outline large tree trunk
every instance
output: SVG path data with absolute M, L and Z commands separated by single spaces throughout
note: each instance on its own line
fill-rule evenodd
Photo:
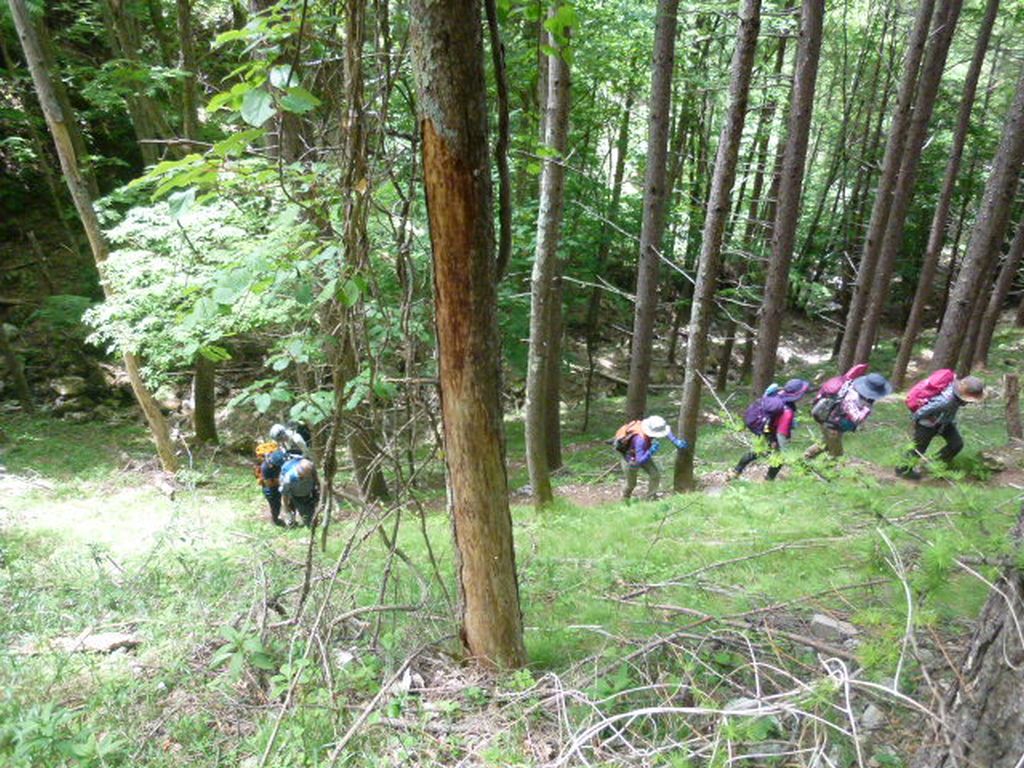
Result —
M 658 279 L 665 214 L 668 138 L 670 119 L 671 86 L 675 55 L 675 41 L 679 0 L 658 0 L 652 69 L 652 86 L 649 107 L 649 121 L 647 163 L 645 174 L 643 216 L 641 230 L 630 371 L 626 405 L 627 419 L 641 418 L 646 408 L 653 342 L 653 331 L 658 301 Z
M 102 273 L 102 266 L 108 255 L 108 247 L 98 221 L 87 181 L 80 170 L 71 133 L 53 86 L 53 77 L 49 71 L 24 0 L 8 0 L 14 22 L 47 124 L 57 149 L 64 177 L 91 246 L 95 263 Z M 170 472 L 177 471 L 178 464 L 166 421 L 145 385 L 139 372 L 137 359 L 133 353 L 125 352 L 124 361 L 133 391 L 149 425 L 163 469 Z
M 933 354 L 933 368 L 952 367 L 956 363 L 967 327 L 970 314 L 974 308 L 991 260 L 998 254 L 1006 232 L 1013 198 L 1024 157 L 1024 69 L 1017 84 L 1014 100 L 1006 120 L 1001 142 L 997 151 L 957 280 L 949 299 Z
M 20 359 L 15 352 L 8 337 L 7 332 L 2 320 L 0 320 L 0 355 L 3 359 L 8 373 L 11 378 L 14 388 L 22 407 L 25 412 L 34 412 L 34 405 L 29 387 L 24 374 L 24 370 Z
M 889 293 L 892 276 L 902 243 L 907 214 L 912 197 L 929 124 L 950 47 L 962 5 L 962 0 L 942 0 L 934 16 L 933 32 L 921 72 L 911 120 L 903 150 L 899 175 L 893 191 L 888 219 L 880 250 L 871 291 L 860 330 L 854 360 L 867 361 L 874 346 Z
M 934 733 L 929 745 L 919 750 L 911 763 L 912 768 L 964 768 L 971 766 L 990 768 L 1018 768 L 1024 749 L 1024 677 L 1019 673 L 1024 660 L 1024 638 L 1019 617 L 1024 616 L 1024 574 L 1017 565 L 1005 565 L 979 615 L 970 645 L 945 695 L 945 724 L 939 732 Z M 1019 549 L 1024 537 L 1024 509 L 1010 535 Z
M 549 367 L 560 365 L 556 356 L 559 346 L 552 337 L 553 329 L 562 325 L 553 316 L 562 311 L 553 287 L 558 271 L 558 246 L 561 233 L 565 174 L 564 160 L 567 147 L 570 89 L 570 76 L 564 48 L 552 33 L 548 44 L 559 53 L 549 57 L 545 125 L 546 129 L 545 144 L 554 154 L 545 160 L 541 180 L 535 256 L 531 280 L 530 342 L 528 356 L 525 415 L 526 457 L 534 504 L 539 507 L 553 501 L 548 460 L 548 423 Z
M 998 320 L 1024 257 L 1024 215 L 1018 223 L 1013 242 L 1000 270 L 999 276 L 989 299 L 981 324 L 973 356 L 974 365 L 987 366 L 990 348 Z
M 488 159 L 487 115 L 479 3 L 474 0 L 451 0 L 445 3 L 414 0 L 411 6 L 412 63 L 418 86 L 423 138 L 423 165 L 433 258 L 439 368 L 449 500 L 455 536 L 462 625 L 461 636 L 468 651 L 479 663 L 494 667 L 518 667 L 526 662 L 504 458 L 504 434 L 500 403 L 500 366 L 491 181 Z
M 839 370 L 846 370 L 854 363 L 863 319 L 869 302 L 877 264 L 892 204 L 892 197 L 901 165 L 914 99 L 920 64 L 926 45 L 936 0 L 921 0 L 908 45 L 897 104 L 888 133 L 885 155 L 851 300 L 845 323 L 845 330 L 839 356 Z
M 193 427 L 195 438 L 198 442 L 216 444 L 218 440 L 215 417 L 216 409 L 215 386 L 215 363 L 201 354 L 196 359 L 194 366 L 193 385 Z
M 679 435 L 690 442 L 689 450 L 678 453 L 675 464 L 674 486 L 677 491 L 692 490 L 695 486 L 693 464 L 707 344 L 717 277 L 721 262 L 721 250 L 724 232 L 731 207 L 731 192 L 735 180 L 737 159 L 743 132 L 760 23 L 760 0 L 744 0 L 731 67 L 729 108 L 719 141 L 709 201 L 702 238 L 702 245 L 691 311 L 683 390 L 678 423 Z M 810 4 L 822 0 L 808 0 Z
M 978 83 L 999 6 L 999 0 L 988 0 L 964 86 L 959 108 L 958 119 L 941 187 L 940 195 L 933 216 L 913 302 L 904 330 L 892 375 L 892 383 L 898 389 L 902 389 L 913 349 L 922 328 L 925 310 L 931 295 L 948 223 L 950 207 L 962 158 Z
M 783 312 L 787 301 L 789 269 L 795 240 L 800 203 L 821 44 L 824 9 L 824 0 L 803 0 L 799 41 L 787 139 L 772 236 L 772 250 L 765 281 L 765 293 L 758 326 L 758 341 L 754 363 L 753 390 L 759 393 L 764 389 L 774 375 Z

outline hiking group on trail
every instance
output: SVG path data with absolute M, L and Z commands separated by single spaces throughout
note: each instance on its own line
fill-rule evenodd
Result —
M 917 467 L 935 436 L 941 436 L 946 444 L 937 456 L 948 466 L 964 446 L 956 421 L 958 410 L 965 405 L 984 400 L 984 383 L 974 375 L 960 378 L 950 369 L 940 369 L 911 387 L 906 398 L 913 426 L 913 446 L 903 464 L 896 468 L 896 475 L 916 481 L 922 477 Z M 802 456 L 807 461 L 826 451 L 833 459 L 843 455 L 843 435 L 857 430 L 869 417 L 876 402 L 893 393 L 892 384 L 881 374 L 869 372 L 867 364 L 857 364 L 843 374 L 827 379 L 818 389 L 810 413 L 821 430 L 823 443 L 815 443 Z M 755 437 L 755 443 L 728 474 L 728 479 L 737 479 L 752 462 L 767 457 L 771 461 L 765 477 L 770 481 L 776 478 L 784 465 L 783 454 L 791 440 L 796 421 L 798 403 L 811 388 L 810 382 L 795 377 L 781 387 L 773 382 L 744 412 L 744 425 Z M 663 418 L 651 415 L 645 419 L 628 422 L 619 428 L 611 442 L 620 453 L 623 476 L 622 499 L 630 501 L 640 469 L 649 474 L 648 499 L 657 497 L 661 474 L 652 456 L 659 448 L 658 438 L 667 437 L 681 451 L 688 447 L 687 440 L 674 436 Z
M 255 473 L 269 507 L 272 521 L 276 526 L 289 527 L 297 525 L 296 516 L 307 526 L 311 526 L 320 495 L 319 481 L 315 465 L 307 454 L 311 435 L 302 424 L 281 425 L 276 423 L 270 429 L 268 441 L 259 444 L 256 449 L 257 463 Z M 287 516 L 282 519 L 282 505 Z

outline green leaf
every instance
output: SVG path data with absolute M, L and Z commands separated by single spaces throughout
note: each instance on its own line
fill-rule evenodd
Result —
M 190 188 L 172 193 L 168 198 L 169 213 L 173 220 L 177 221 L 190 210 L 195 201 L 196 193 L 195 186 Z
M 272 658 L 265 653 L 261 652 L 252 653 L 251 659 L 251 663 L 256 667 L 263 670 L 275 670 L 276 666 Z
M 255 127 L 260 127 L 276 113 L 272 97 L 269 92 L 262 88 L 247 91 L 242 101 L 241 114 L 244 120 L 249 124 Z
M 255 406 L 260 413 L 266 413 L 269 408 L 271 407 L 272 401 L 270 394 L 266 393 L 259 393 L 254 398 L 254 402 Z
M 237 156 L 244 152 L 252 142 L 265 134 L 265 130 L 261 128 L 256 128 L 235 133 L 213 145 L 213 152 L 216 156 L 221 157 Z
M 352 307 L 357 303 L 360 297 L 361 293 L 359 286 L 354 280 L 348 280 L 342 287 L 339 297 L 346 307 Z
M 290 84 L 298 80 L 293 74 L 291 64 L 285 64 L 271 68 L 269 72 L 269 79 L 272 85 L 277 88 L 284 89 L 288 88 Z
M 281 99 L 281 107 L 287 111 L 298 114 L 303 114 L 312 110 L 321 104 L 320 100 L 310 92 L 300 86 L 296 86 L 288 89 L 287 94 Z
M 231 359 L 231 355 L 228 350 L 222 347 L 213 345 L 200 348 L 199 352 L 203 357 L 215 363 L 224 362 Z

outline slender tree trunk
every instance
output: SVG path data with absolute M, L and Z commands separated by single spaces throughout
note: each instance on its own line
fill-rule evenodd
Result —
M 976 42 L 972 59 L 965 81 L 959 109 L 958 119 L 941 187 L 940 195 L 934 212 L 912 307 L 905 325 L 892 376 L 892 383 L 898 389 L 902 389 L 913 350 L 923 324 L 925 309 L 930 299 L 948 224 L 949 212 L 962 158 L 978 83 L 999 6 L 999 0 L 988 0 L 985 13 Z
M 979 342 L 985 313 L 988 303 L 999 268 L 999 253 L 992 255 L 983 267 L 984 275 L 980 280 L 979 286 L 974 305 L 970 311 L 966 331 L 955 366 L 960 376 L 966 376 L 971 372 Z
M 108 254 L 108 248 L 98 221 L 87 181 L 79 168 L 71 133 L 53 86 L 53 77 L 49 71 L 24 0 L 8 0 L 12 16 L 48 127 L 57 149 L 64 177 L 89 241 L 97 268 L 101 270 Z M 126 351 L 124 360 L 133 392 L 148 422 L 163 469 L 169 472 L 176 471 L 178 464 L 166 422 L 158 406 L 143 382 L 135 355 Z
M 453 0 L 443 3 L 413 0 L 410 14 L 413 70 L 417 80 L 423 139 L 423 166 L 433 260 L 442 411 L 449 490 L 448 497 L 454 526 L 462 626 L 460 635 L 470 655 L 485 666 L 518 667 L 526 662 L 504 456 L 504 439 L 500 400 L 500 351 L 498 329 L 491 181 L 488 159 L 487 114 L 479 4 L 473 0 Z
M 1017 441 L 1024 440 L 1024 425 L 1022 425 L 1020 409 L 1020 382 L 1018 374 L 1004 374 L 1005 417 L 1007 425 L 1008 439 Z
M 565 168 L 563 164 L 567 147 L 570 89 L 569 69 L 565 56 L 566 50 L 552 34 L 548 44 L 559 53 L 549 57 L 545 144 L 555 155 L 545 160 L 542 173 L 537 226 L 536 250 L 531 281 L 530 341 L 528 357 L 525 416 L 526 456 L 534 503 L 538 508 L 553 501 L 548 460 L 547 407 L 549 366 L 557 366 L 560 362 L 551 355 L 558 352 L 551 334 L 554 326 L 553 313 L 561 311 L 553 288 L 558 271 L 558 247 L 562 226 Z
M 962 0 L 941 0 L 934 17 L 934 29 L 921 71 L 912 116 L 903 149 L 899 174 L 893 189 L 886 227 L 880 248 L 870 295 L 866 299 L 866 307 L 854 356 L 856 361 L 867 361 L 870 357 L 889 295 L 890 283 L 903 240 L 904 228 L 930 120 L 944 69 L 947 56 L 962 6 Z
M 967 327 L 970 314 L 975 305 L 991 258 L 998 253 L 1006 231 L 1011 207 L 1024 155 L 1024 71 L 1022 71 L 1017 84 L 1014 100 L 1006 120 L 1001 142 L 997 151 L 958 277 L 945 312 L 933 355 L 933 367 L 952 367 L 957 360 Z
M 191 0 L 177 0 L 177 25 L 181 48 L 181 68 L 185 73 L 182 83 L 182 130 L 184 137 L 190 140 L 197 140 L 199 132 L 197 78 L 198 71 L 192 32 Z
M 167 36 L 165 22 L 161 0 L 147 0 L 146 3 L 154 36 L 160 52 L 161 63 L 167 67 L 174 66 L 171 44 Z
M 702 246 L 691 311 L 683 390 L 678 423 L 679 435 L 690 442 L 690 449 L 677 454 L 674 476 L 674 486 L 677 491 L 693 490 L 696 484 L 693 469 L 703 376 L 706 359 L 707 336 L 709 331 L 724 232 L 731 207 L 731 192 L 735 180 L 737 160 L 744 126 L 760 22 L 761 0 L 744 0 L 740 14 L 740 22 L 731 66 L 729 108 L 719 141 L 707 213 L 702 236 Z M 806 0 L 814 4 L 822 0 Z
M 21 361 L 13 349 L 2 321 L 0 321 L 0 355 L 3 359 L 8 373 L 14 385 L 15 391 L 24 411 L 30 413 L 34 411 L 34 404 Z
M 547 363 L 544 404 L 546 461 L 549 471 L 553 472 L 563 467 L 561 431 L 561 403 L 562 345 L 564 328 L 563 311 L 563 280 L 558 274 L 552 287 L 552 300 L 549 306 L 549 326 L 548 335 L 550 356 Z
M 788 273 L 794 245 L 798 218 L 821 44 L 824 9 L 824 0 L 802 0 L 800 35 L 784 160 L 772 236 L 772 251 L 765 282 L 765 293 L 758 326 L 758 343 L 754 362 L 753 389 L 760 394 L 774 375 L 782 319 L 788 292 Z
M 215 364 L 200 353 L 195 360 L 193 383 L 193 427 L 196 440 L 202 443 L 209 443 L 216 444 L 218 439 L 215 416 L 216 409 L 215 388 Z
M 930 24 L 933 15 L 935 0 L 921 0 L 907 49 L 897 105 L 889 130 L 884 159 L 852 296 L 845 324 L 845 331 L 839 357 L 839 370 L 846 370 L 854 364 L 863 319 L 869 302 L 877 264 L 892 204 L 892 197 L 901 165 L 921 61 L 926 46 Z
M 653 332 L 658 300 L 658 280 L 661 244 L 664 231 L 666 191 L 667 151 L 670 114 L 671 86 L 675 55 L 675 41 L 679 0 L 658 0 L 652 69 L 652 84 L 649 112 L 648 146 L 644 188 L 644 206 L 641 230 L 630 370 L 626 407 L 627 419 L 641 418 L 646 408 L 653 342 Z
M 990 349 L 995 329 L 1004 305 L 1019 271 L 1024 253 L 1024 215 L 1022 215 L 1009 251 L 1002 266 L 996 283 L 988 302 L 981 324 L 978 338 L 973 355 L 973 363 L 978 366 L 987 366 Z

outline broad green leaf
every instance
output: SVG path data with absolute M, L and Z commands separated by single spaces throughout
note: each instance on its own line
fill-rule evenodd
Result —
M 358 284 L 353 280 L 348 280 L 342 287 L 341 292 L 339 297 L 346 307 L 352 307 L 358 302 L 361 292 Z
M 270 395 L 266 393 L 259 393 L 254 398 L 254 403 L 257 409 L 261 413 L 266 413 L 272 404 L 272 399 Z
M 195 186 L 188 189 L 179 191 L 171 194 L 168 199 L 169 212 L 173 220 L 177 221 L 190 210 L 195 201 L 196 193 Z
M 250 143 L 264 135 L 265 130 L 261 128 L 256 128 L 238 132 L 214 144 L 213 149 L 213 153 L 219 157 L 237 156 L 247 149 Z
M 242 102 L 241 113 L 244 120 L 249 124 L 255 127 L 260 127 L 276 113 L 272 96 L 263 87 L 246 92 Z
M 292 113 L 303 114 L 312 110 L 321 104 L 320 100 L 310 92 L 300 86 L 296 86 L 288 89 L 287 94 L 282 98 L 281 103 L 282 108 Z
M 269 72 L 269 79 L 272 85 L 277 88 L 284 89 L 289 88 L 291 84 L 295 83 L 297 79 L 292 72 L 292 68 L 290 64 L 285 64 L 271 68 Z

